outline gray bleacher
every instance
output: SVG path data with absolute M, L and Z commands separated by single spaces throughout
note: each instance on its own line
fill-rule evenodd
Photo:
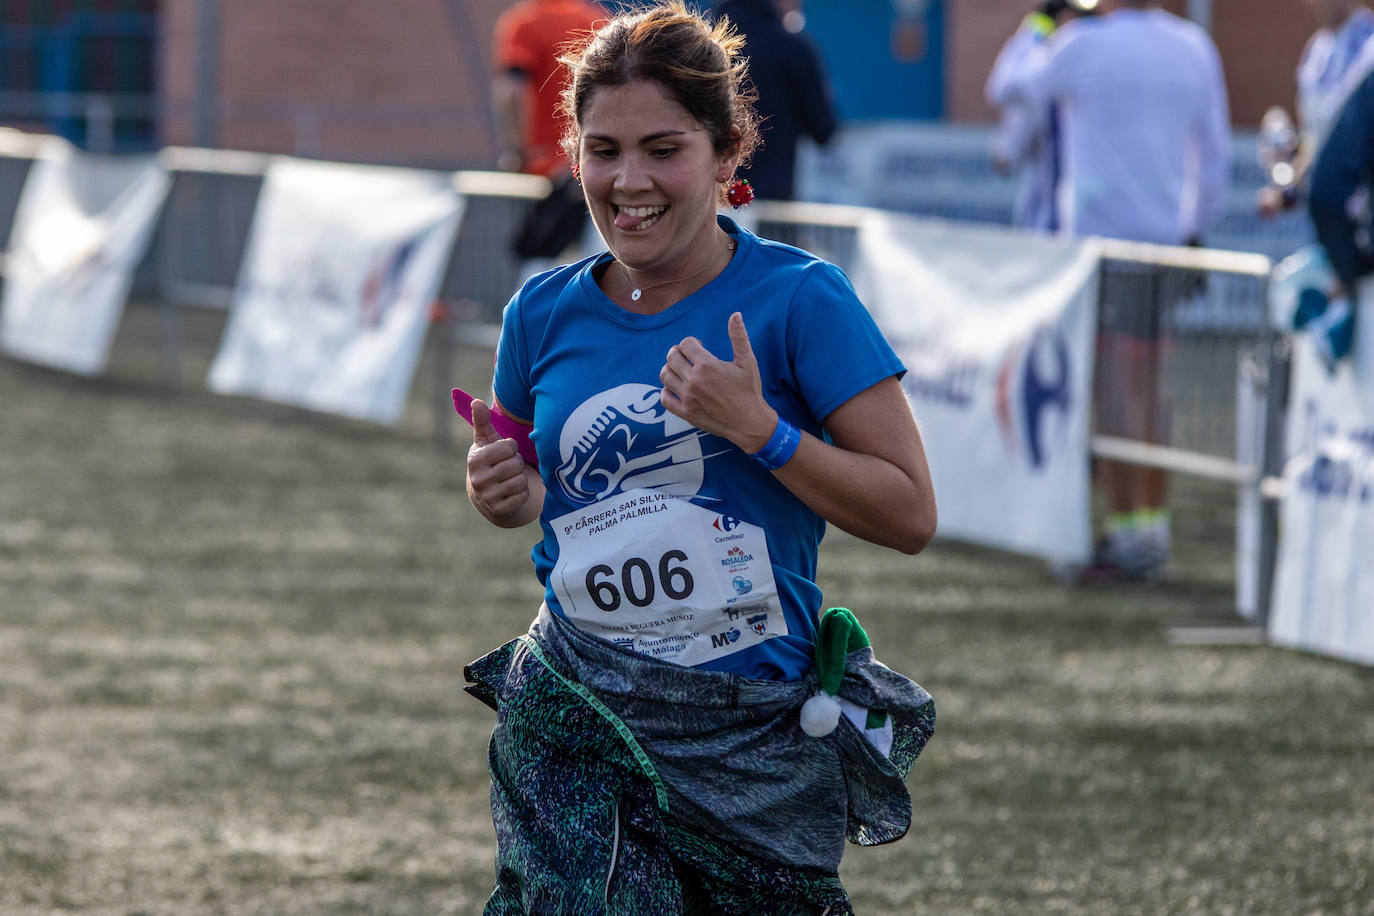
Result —
M 940 218 L 1009 224 L 1018 179 L 995 172 L 988 154 L 993 130 L 988 127 L 916 122 L 851 124 L 829 148 L 802 147 L 799 164 L 798 195 L 801 200 L 878 207 Z M 1263 221 L 1254 210 L 1255 194 L 1263 180 L 1255 155 L 1255 133 L 1236 132 L 1232 144 L 1231 187 L 1226 215 L 1205 235 L 1208 247 L 1264 254 L 1276 262 L 1311 240 L 1310 228 L 1304 214 L 1294 213 Z

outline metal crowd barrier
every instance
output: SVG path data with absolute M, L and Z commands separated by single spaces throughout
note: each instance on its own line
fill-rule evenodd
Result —
M 1235 486 L 1237 495 L 1236 608 L 1244 617 L 1263 624 L 1267 615 L 1277 536 L 1277 502 L 1271 498 L 1275 481 L 1281 477 L 1281 434 L 1286 374 L 1286 340 L 1271 330 L 1267 313 L 1267 291 L 1272 264 L 1266 256 L 1248 253 L 1155 245 L 1100 239 L 1100 317 L 1113 312 L 1130 327 L 1158 315 L 1157 340 L 1161 364 L 1150 393 L 1164 411 L 1146 434 L 1129 436 L 1100 426 L 1100 410 L 1093 413 L 1092 456 Z M 849 270 L 855 263 L 863 209 L 820 204 L 763 202 L 756 205 L 758 234 L 803 247 Z
M 1236 611 L 1260 626 L 1267 622 L 1278 537 L 1278 506 L 1274 489 L 1282 474 L 1282 428 L 1286 403 L 1288 340 L 1272 328 L 1268 314 L 1268 288 L 1273 265 L 1269 258 L 1258 254 L 1102 240 L 1100 319 L 1115 310 L 1128 315 L 1158 315 L 1160 369 L 1151 394 L 1163 413 L 1152 437 L 1125 437 L 1097 427 L 1092 439 L 1093 456 L 1234 485 L 1236 490 Z
M 1092 455 L 1233 485 L 1238 491 L 1237 606 L 1243 615 L 1264 622 L 1276 540 L 1277 510 L 1266 494 L 1266 481 L 1279 477 L 1283 343 L 1269 330 L 1265 303 L 1271 263 L 1265 256 L 1203 249 L 1175 248 L 1102 240 L 1101 280 L 1116 309 L 1131 313 L 1160 310 L 1165 356 L 1156 394 L 1174 408 L 1167 435 L 1135 438 L 1093 431 Z M 228 308 L 269 155 L 171 147 L 162 153 L 174 179 L 171 191 L 135 288 L 157 302 L 162 316 L 164 375 L 170 387 L 180 385 L 180 312 L 186 308 Z M 435 438 L 442 445 L 453 439 L 449 392 L 454 354 L 460 341 L 494 346 L 502 309 L 526 269 L 511 249 L 510 240 L 533 203 L 548 191 L 543 178 L 490 172 L 452 172 L 467 207 L 441 287 L 433 398 Z M 760 235 L 798 245 L 851 271 L 857 257 L 858 231 L 866 209 L 824 204 L 758 202 L 746 218 Z M 34 149 L 0 142 L 0 221 L 10 221 Z
M 159 153 L 173 180 L 147 253 L 136 270 L 133 296 L 157 303 L 161 328 L 160 369 L 164 384 L 171 390 L 180 389 L 182 376 L 181 317 L 184 308 L 226 310 L 233 304 L 234 290 L 270 155 L 230 150 L 170 147 Z M 456 344 L 467 340 L 493 346 L 502 309 L 520 280 L 524 266 L 509 244 L 532 204 L 547 194 L 549 183 L 542 177 L 495 172 L 461 171 L 450 173 L 455 188 L 464 195 L 466 208 L 441 285 L 435 319 L 437 337 L 433 407 L 436 442 L 446 443 L 452 438 L 452 407 L 448 393 Z M 25 179 L 45 136 L 0 128 L 0 238 L 8 238 Z
M 177 388 L 181 380 L 180 315 L 183 308 L 227 309 L 232 305 L 236 280 L 249 236 L 258 195 L 271 156 L 265 154 L 189 148 L 167 148 L 161 153 L 174 181 L 136 285 L 158 303 L 162 327 L 162 374 L 168 387 Z M 456 343 L 466 340 L 492 344 L 502 308 L 517 285 L 523 266 L 508 244 L 532 204 L 547 193 L 548 182 L 540 177 L 492 172 L 456 172 L 451 174 L 455 188 L 464 195 L 466 210 L 439 290 L 441 308 L 434 318 L 439 341 L 435 350 L 433 411 L 435 441 L 445 445 L 451 438 L 452 410 L 448 392 Z
M 179 306 L 226 308 L 232 303 L 233 290 L 251 226 L 258 193 L 271 155 L 187 148 L 168 148 L 162 153 L 174 181 L 147 259 L 156 266 L 159 297 Z M 545 178 L 492 172 L 455 172 L 452 178 L 455 188 L 465 196 L 467 208 L 441 289 L 441 299 L 481 304 L 481 308 L 467 307 L 462 316 L 470 320 L 496 320 L 522 269 L 508 243 L 532 203 L 548 192 Z

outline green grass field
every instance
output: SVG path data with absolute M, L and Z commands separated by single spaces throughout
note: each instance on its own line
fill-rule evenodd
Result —
M 159 383 L 157 315 L 148 308 L 129 309 L 106 378 L 88 381 L 0 358 L 0 914 L 478 914 L 494 873 L 484 756 L 492 714 L 461 691 L 461 665 L 524 629 L 540 598 L 527 556 L 533 533 L 489 528 L 465 502 L 461 448 L 442 450 L 431 440 L 431 374 L 422 366 L 408 416 L 393 429 L 206 393 L 203 376 L 221 331 L 219 315 L 188 314 L 183 325 L 184 390 L 169 395 Z M 1374 670 L 1270 647 L 1172 647 L 1164 629 L 1178 620 L 1231 619 L 1229 494 L 1180 483 L 1176 506 L 1177 566 L 1166 585 L 1066 590 L 1038 563 L 941 541 L 913 559 L 832 532 L 820 563 L 828 600 L 858 612 L 884 661 L 916 678 L 937 697 L 938 732 L 911 775 L 914 828 L 899 844 L 848 852 L 842 871 L 861 914 L 1374 914 Z M 452 382 L 485 391 L 491 354 L 463 349 Z

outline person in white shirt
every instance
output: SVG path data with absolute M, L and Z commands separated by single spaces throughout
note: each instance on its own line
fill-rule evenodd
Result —
M 991 157 L 995 169 L 1002 174 L 1019 173 L 1020 179 L 1012 215 L 1013 226 L 1052 232 L 1058 227 L 1055 200 L 1059 164 L 1059 128 L 1057 112 L 1053 105 L 1034 107 L 1007 95 L 1007 86 L 1019 70 L 1035 66 L 1038 59 L 1048 53 L 1049 38 L 1061 24 L 1081 15 L 1093 15 L 1099 0 L 1041 0 L 1004 44 L 994 64 L 985 87 L 985 96 L 989 104 L 999 110 L 999 123 L 992 142 Z
M 1106 0 L 1102 16 L 1070 22 L 1057 31 L 1041 64 L 1011 77 L 1008 93 L 1032 104 L 1055 103 L 1061 119 L 1061 175 L 1057 198 L 1061 234 L 1115 238 L 1169 245 L 1195 244 L 1223 211 L 1229 176 L 1230 124 L 1223 73 L 1217 49 L 1203 28 L 1160 9 L 1151 0 Z M 1186 276 L 1150 269 L 1131 275 L 1118 268 L 1107 274 L 1102 288 L 1094 401 L 1097 432 L 1138 441 L 1168 443 L 1168 404 L 1162 393 L 1161 358 L 1167 342 L 1167 307 L 1188 292 Z M 1097 466 L 1107 499 L 1106 534 L 1090 572 L 1137 580 L 1157 579 L 1168 560 L 1170 535 L 1165 472 L 1102 459 Z

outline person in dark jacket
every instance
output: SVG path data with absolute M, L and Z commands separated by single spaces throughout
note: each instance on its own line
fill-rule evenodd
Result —
M 797 140 L 805 135 L 824 145 L 839 127 L 830 85 L 815 45 L 803 34 L 786 29 L 776 0 L 724 0 L 713 7 L 713 15 L 727 17 L 745 37 L 745 54 L 749 60 L 749 71 L 758 94 L 757 110 L 761 120 L 762 144 L 742 174 L 759 198 L 767 200 L 792 200 L 795 195 L 795 168 Z
M 1354 337 L 1362 281 L 1374 273 L 1374 228 L 1371 224 L 1371 196 L 1374 192 L 1374 69 L 1350 93 L 1312 169 L 1309 193 L 1309 211 L 1317 238 L 1326 253 L 1337 280 L 1324 313 L 1311 326 L 1318 351 L 1329 367 L 1349 353 Z M 1366 315 L 1361 320 L 1374 320 Z

